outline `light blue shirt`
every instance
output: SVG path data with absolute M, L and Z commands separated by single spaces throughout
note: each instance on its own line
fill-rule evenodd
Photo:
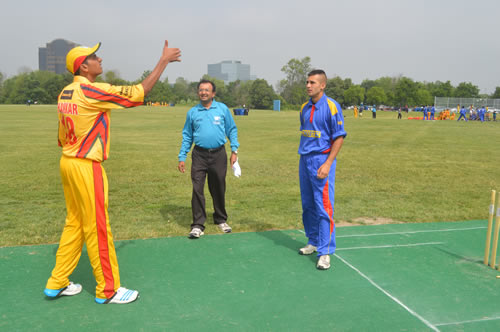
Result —
M 229 109 L 225 104 L 217 102 L 214 99 L 209 109 L 205 108 L 201 103 L 195 106 L 188 111 L 185 124 L 182 133 L 183 138 L 181 148 L 178 157 L 179 161 L 185 161 L 193 143 L 197 146 L 207 149 L 214 149 L 224 145 L 229 137 L 232 151 L 236 151 L 239 146 L 237 135 L 237 128 Z

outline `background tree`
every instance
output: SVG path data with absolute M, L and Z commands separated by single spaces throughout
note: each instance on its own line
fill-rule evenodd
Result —
M 272 109 L 273 105 L 273 101 L 275 98 L 275 94 L 274 90 L 271 85 L 268 84 L 266 80 L 262 79 L 258 79 L 253 81 L 250 87 L 250 99 L 252 107 L 258 109 Z
M 453 97 L 454 95 L 454 89 L 455 89 L 449 81 L 443 82 L 437 81 L 433 83 L 427 83 L 425 87 L 430 93 L 433 97 Z
M 0 103 L 2 103 L 2 98 L 3 94 L 2 90 L 3 86 L 3 82 L 4 76 L 2 72 L 0 72 Z
M 173 98 L 175 103 L 185 103 L 189 98 L 189 90 L 190 90 L 188 81 L 182 77 L 178 77 L 175 82 L 172 90 L 173 94 Z
M 430 92 L 426 89 L 425 88 L 421 88 L 417 90 L 415 94 L 415 103 L 418 105 L 433 105 L 434 103 L 434 99 Z
M 365 89 L 362 87 L 358 85 L 353 85 L 347 89 L 344 93 L 344 101 L 345 105 L 360 105 L 363 101 L 364 103 L 365 93 Z
M 377 82 L 374 80 L 364 79 L 360 85 L 360 86 L 366 90 L 364 91 L 367 91 L 371 89 L 373 87 L 377 86 Z
M 454 97 L 471 98 L 478 98 L 479 96 L 479 88 L 471 83 L 467 82 L 462 82 L 457 86 L 454 92 Z
M 400 76 L 396 77 L 391 77 L 385 76 L 387 77 L 382 77 L 376 80 L 375 79 L 376 86 L 381 87 L 386 95 L 386 99 L 385 104 L 388 105 L 394 105 L 395 103 L 395 92 L 396 86 L 401 77 Z
M 300 105 L 307 100 L 307 94 L 305 88 L 305 83 L 307 79 L 307 75 L 312 69 L 310 62 L 312 60 L 307 56 L 299 60 L 299 59 L 292 58 L 285 66 L 280 69 L 286 75 L 286 79 L 279 82 L 279 90 L 282 97 L 291 105 Z
M 398 81 L 395 87 L 395 94 L 394 101 L 396 105 L 402 105 L 415 106 L 416 104 L 414 95 L 417 89 L 417 85 L 412 79 L 405 77 L 401 77 Z
M 375 86 L 366 92 L 366 103 L 372 105 L 381 105 L 386 103 L 387 97 L 384 91 L 381 87 Z
M 120 77 L 120 75 L 118 71 L 116 70 L 109 70 L 104 73 L 104 77 L 103 78 L 104 82 L 114 85 L 130 85 L 130 82 L 128 82 Z
M 228 107 L 243 106 L 250 106 L 250 88 L 253 82 L 254 81 L 247 81 L 243 82 L 239 80 L 228 83 L 227 89 L 227 93 L 231 98 L 230 103 L 226 104 Z
M 173 102 L 174 97 L 172 91 L 172 89 L 168 81 L 168 77 L 162 81 L 158 81 L 150 92 L 146 97 L 145 101 L 148 102 L 150 101 L 153 102 L 170 103 Z
M 491 98 L 496 99 L 500 99 L 500 87 L 498 86 L 497 86 L 494 92 L 491 96 Z
M 338 76 L 335 77 L 327 80 L 327 84 L 325 90 L 325 94 L 330 97 L 336 100 L 339 104 L 344 105 L 344 92 L 352 86 L 352 80 L 349 78 L 343 79 Z

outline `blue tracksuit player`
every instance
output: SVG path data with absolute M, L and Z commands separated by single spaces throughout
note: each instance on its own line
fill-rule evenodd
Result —
M 301 137 L 298 152 L 300 154 L 299 173 L 302 207 L 303 212 L 302 216 L 305 232 L 308 239 L 308 244 L 299 250 L 300 254 L 309 255 L 317 251 L 319 257 L 316 268 L 324 270 L 330 268 L 330 255 L 334 253 L 336 247 L 335 238 L 335 224 L 333 219 L 334 209 L 334 193 L 336 162 L 336 157 L 343 143 L 346 133 L 344 129 L 344 119 L 340 105 L 334 100 L 324 94 L 327 80 L 325 72 L 321 70 L 314 70 L 308 74 L 306 86 L 310 100 L 302 106 L 300 114 L 300 123 Z

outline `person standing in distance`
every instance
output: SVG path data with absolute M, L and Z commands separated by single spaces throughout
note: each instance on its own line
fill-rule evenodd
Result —
M 325 270 L 330 268 L 330 255 L 334 253 L 336 246 L 335 238 L 334 207 L 334 193 L 336 162 L 336 158 L 342 146 L 346 133 L 344 126 L 342 110 L 339 103 L 325 95 L 324 91 L 326 87 L 327 78 L 324 70 L 314 70 L 308 74 L 306 86 L 310 100 L 302 106 L 300 113 L 300 123 L 301 137 L 298 151 L 300 155 L 299 168 L 300 187 L 303 213 L 302 217 L 305 233 L 308 239 L 307 245 L 298 251 L 303 255 L 309 255 L 317 251 L 318 260 L 317 269 Z
M 108 216 L 108 183 L 106 174 L 101 163 L 108 158 L 110 149 L 110 122 L 111 110 L 142 105 L 144 101 L 144 96 L 148 94 L 170 62 L 180 61 L 180 50 L 176 48 L 169 48 L 166 40 L 161 57 L 154 69 L 140 84 L 129 86 L 115 86 L 105 83 L 95 83 L 96 79 L 103 71 L 101 64 L 103 60 L 96 55 L 101 43 L 91 48 L 78 46 L 70 50 L 66 58 L 67 69 L 74 75 L 74 81 L 63 89 L 58 98 L 58 112 L 59 124 L 58 142 L 62 149 L 62 156 L 60 162 L 60 170 L 66 203 L 67 215 L 56 256 L 55 266 L 44 290 L 45 295 L 51 298 L 67 295 L 75 295 L 81 292 L 82 286 L 69 281 L 69 277 L 76 267 L 80 258 L 83 245 L 85 243 L 97 285 L 95 292 L 95 302 L 101 304 L 113 303 L 118 304 L 130 303 L 138 298 L 139 292 L 121 286 L 118 264 Z
M 237 161 L 238 147 L 237 128 L 229 109 L 225 104 L 215 101 L 216 87 L 212 81 L 202 79 L 197 85 L 200 103 L 189 110 L 187 114 L 185 123 L 182 133 L 183 140 L 178 157 L 179 162 L 178 169 L 181 173 L 185 173 L 185 161 L 193 143 L 195 144 L 192 154 L 191 178 L 193 186 L 191 205 L 193 220 L 188 238 L 196 239 L 204 234 L 206 216 L 204 191 L 205 181 L 208 174 L 208 186 L 213 202 L 214 210 L 213 219 L 215 224 L 225 233 L 229 233 L 233 230 L 227 223 L 227 215 L 225 207 L 225 199 L 227 164 L 227 157 L 225 145 L 229 137 L 231 149 L 230 163 L 231 167 Z
M 435 105 L 432 105 L 432 107 L 430 107 L 430 118 L 428 119 L 432 120 L 435 120 Z
M 461 106 L 463 107 L 460 109 L 459 108 L 460 115 L 457 121 L 460 121 L 463 117 L 466 122 L 468 121 L 468 120 L 466 116 L 466 111 L 465 106 Z

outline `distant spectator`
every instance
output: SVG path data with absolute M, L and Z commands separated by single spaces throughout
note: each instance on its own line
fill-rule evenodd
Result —
M 375 104 L 372 108 L 372 118 L 374 119 L 376 118 L 376 114 L 377 110 L 376 111 L 376 107 Z

